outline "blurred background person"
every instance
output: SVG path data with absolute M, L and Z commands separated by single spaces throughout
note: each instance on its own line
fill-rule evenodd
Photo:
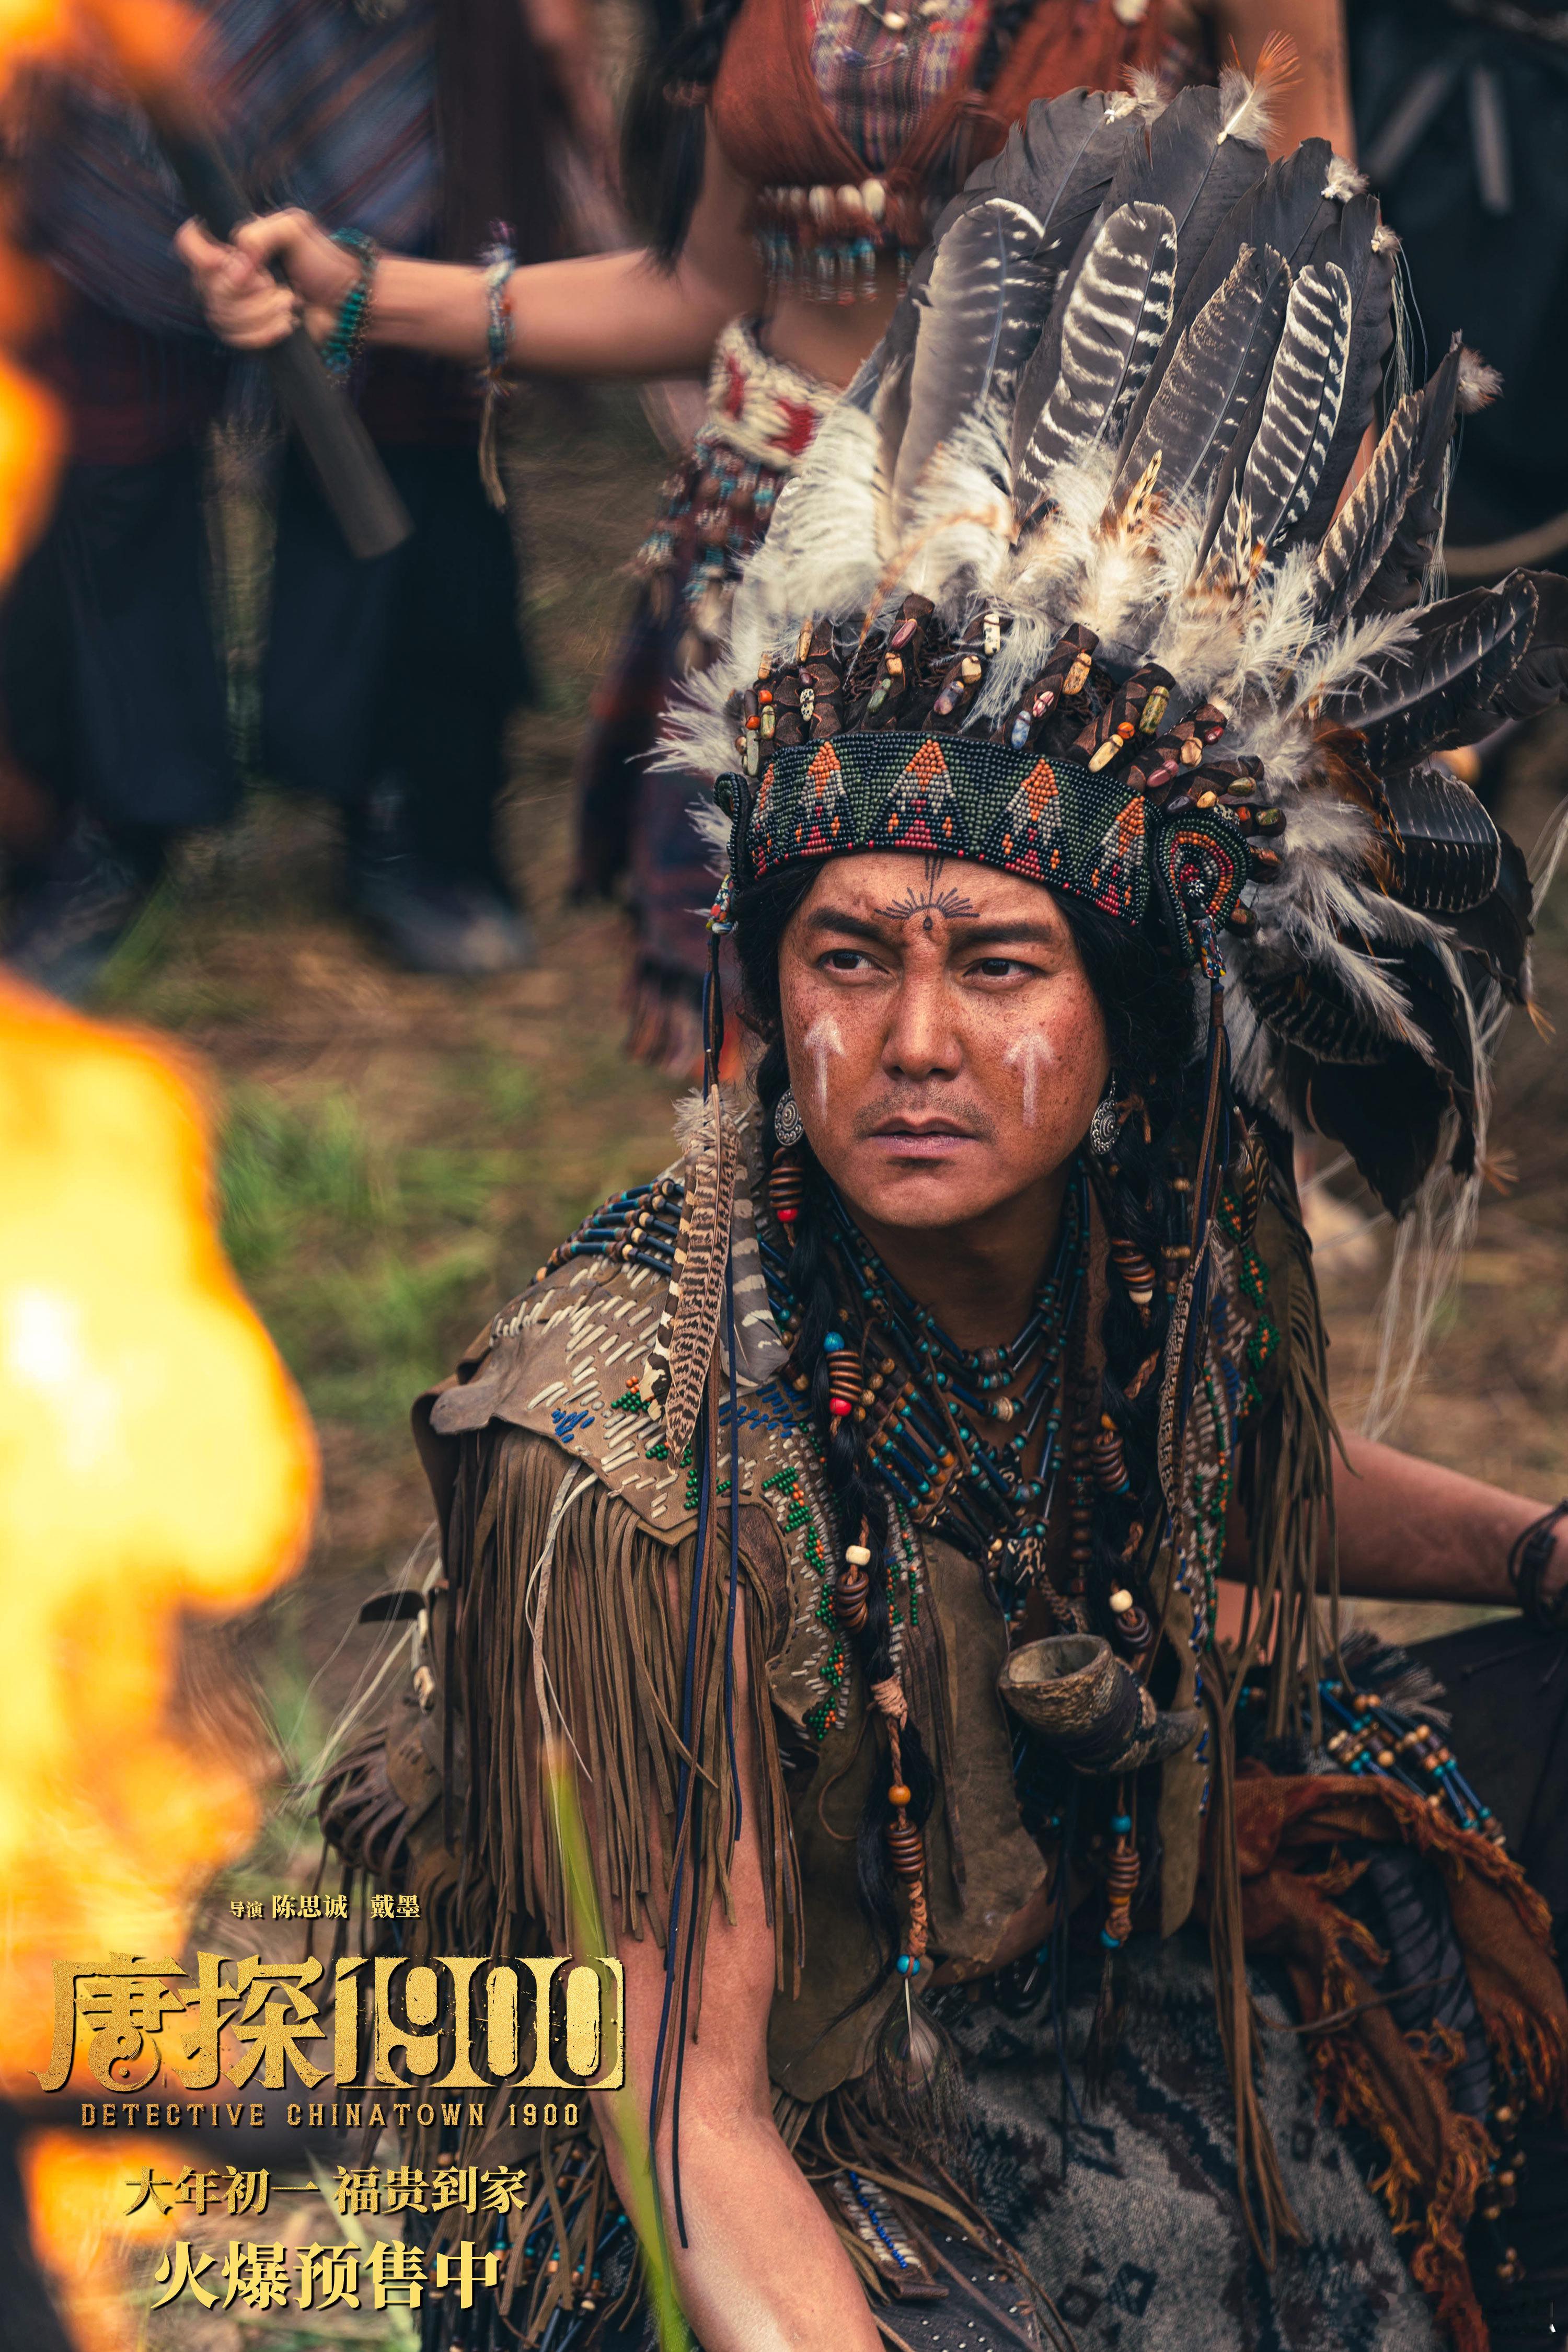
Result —
M 879 10 L 864 0 L 797 0 L 785 13 L 808 26 L 813 89 L 745 154 L 737 134 L 753 126 L 743 104 L 769 68 L 750 44 L 771 28 L 778 8 L 721 4 L 645 62 L 629 104 L 623 145 L 626 184 L 661 259 L 674 256 L 692 222 L 695 165 L 707 130 L 763 190 L 754 202 L 773 317 L 749 342 L 729 329 L 710 383 L 710 415 L 668 484 L 637 566 L 641 576 L 618 657 L 600 688 L 578 765 L 577 895 L 626 894 L 637 933 L 629 986 L 632 1054 L 684 1076 L 697 1067 L 705 942 L 700 916 L 710 879 L 689 817 L 694 787 L 684 778 L 646 772 L 667 699 L 681 677 L 706 666 L 723 633 L 731 587 L 814 430 L 825 387 L 846 383 L 885 324 L 889 270 L 879 272 L 880 306 L 847 300 L 843 263 L 821 275 L 811 205 L 841 195 L 833 180 L 910 163 L 927 226 L 951 189 L 1034 100 L 1077 86 L 1121 87 L 1133 68 L 1155 70 L 1166 93 L 1235 59 L 1253 72 L 1270 33 L 1289 34 L 1300 62 L 1276 90 L 1277 145 L 1318 134 L 1352 152 L 1339 8 L 1321 0 L 1226 0 L 1211 8 L 1191 0 L 1115 0 L 1092 10 L 1055 0 L 974 8 Z M 795 352 L 816 383 L 770 385 L 752 352 Z M 837 301 L 833 347 L 818 349 L 811 302 Z M 818 98 L 837 123 L 837 154 L 824 144 Z M 945 30 L 946 54 L 932 55 L 932 21 Z M 782 42 L 797 58 L 805 42 Z
M 6 955 L 22 972 L 68 995 L 89 987 L 156 883 L 174 838 L 229 816 L 241 791 L 226 710 L 226 650 L 216 642 L 205 487 L 210 425 L 225 410 L 266 416 L 260 383 L 214 343 L 170 244 L 184 209 L 139 115 L 78 79 L 38 89 L 12 160 L 21 225 L 58 280 L 62 300 L 38 363 L 68 411 L 73 455 L 51 530 L 8 597 L 0 647 L 0 696 L 13 762 L 42 785 L 53 823 L 16 845 Z M 472 369 L 428 356 L 383 352 L 351 367 L 351 388 L 416 526 L 404 546 L 370 564 L 353 559 L 297 448 L 285 449 L 277 482 L 271 610 L 261 685 L 259 758 L 265 774 L 343 807 L 347 900 L 400 960 L 419 970 L 495 971 L 526 959 L 529 935 L 496 853 L 494 817 L 506 782 L 508 721 L 530 691 L 513 532 L 488 499 L 475 461 L 482 394 Z M 503 221 L 526 257 L 559 249 L 561 123 L 603 159 L 609 121 L 577 0 L 209 0 L 205 73 L 236 164 L 254 193 L 307 203 L 326 223 L 424 255 L 477 256 Z
M 1347 19 L 1354 105 L 1362 163 L 1401 238 L 1411 303 L 1414 375 L 1418 383 L 1458 331 L 1500 372 L 1506 395 L 1466 421 L 1451 490 L 1442 558 L 1452 588 L 1494 580 L 1519 564 L 1563 571 L 1568 562 L 1568 444 L 1563 433 L 1562 338 L 1568 275 L 1568 16 L 1535 0 L 1348 0 Z M 1469 782 L 1495 790 L 1501 756 L 1517 730 L 1510 725 L 1483 745 L 1453 756 Z
M 603 683 L 581 762 L 576 893 L 625 892 L 637 931 L 630 983 L 632 1051 L 679 1076 L 696 1067 L 709 869 L 689 816 L 695 782 L 645 768 L 672 684 L 705 665 L 722 635 L 732 583 L 829 404 L 881 334 L 903 276 L 947 194 L 1037 99 L 1074 88 L 1125 87 L 1131 70 L 1201 72 L 1200 49 L 1253 68 L 1279 11 L 1237 0 L 1184 20 L 1175 51 L 1160 0 L 929 0 L 909 11 L 864 0 L 717 0 L 643 59 L 627 104 L 622 155 L 626 194 L 649 238 L 644 250 L 526 268 L 511 277 L 498 316 L 481 275 L 383 259 L 369 312 L 368 340 L 479 362 L 496 331 L 510 336 L 510 364 L 531 373 L 644 376 L 709 369 L 709 415 L 669 479 L 637 565 L 639 588 L 621 653 Z M 1285 1 L 1312 37 L 1282 104 L 1279 137 L 1349 137 L 1337 9 Z M 279 262 L 323 335 L 330 332 L 354 282 L 343 258 L 311 220 L 285 216 L 242 234 L 247 253 Z M 219 331 L 258 348 L 287 330 L 289 302 L 243 262 L 191 229 L 183 238 Z

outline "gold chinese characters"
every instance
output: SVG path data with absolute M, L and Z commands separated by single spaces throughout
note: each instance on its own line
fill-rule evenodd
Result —
M 87 2069 L 103 2088 L 120 2093 L 141 2091 L 165 2068 L 196 2092 L 225 2083 L 280 2090 L 290 2074 L 310 2091 L 330 2078 L 337 2086 L 408 2090 L 414 2083 L 445 2090 L 619 2088 L 624 2075 L 624 1983 L 618 1961 L 523 1958 L 513 1963 L 446 1955 L 423 1964 L 394 1957 L 338 1958 L 327 1984 L 320 1958 L 281 1962 L 198 1952 L 194 1988 L 177 1961 L 116 1952 L 94 1960 L 56 1961 L 53 2039 L 48 2066 L 37 2078 L 46 2093 L 67 2085 L 84 2034 Z

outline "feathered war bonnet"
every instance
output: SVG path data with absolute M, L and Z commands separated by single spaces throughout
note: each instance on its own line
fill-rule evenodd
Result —
M 715 775 L 731 887 L 791 859 L 900 847 L 976 859 L 1089 898 L 1128 923 L 1155 926 L 1211 1018 L 1206 1205 L 1232 1142 L 1225 1095 L 1339 1139 L 1395 1218 L 1471 1201 L 1499 1014 L 1527 997 L 1531 886 L 1521 856 L 1468 788 L 1432 756 L 1556 699 L 1564 685 L 1568 586 L 1531 572 L 1433 604 L 1455 421 L 1496 383 L 1458 341 L 1423 389 L 1402 393 L 1394 325 L 1397 241 L 1352 170 L 1317 139 L 1268 164 L 1257 92 L 1231 73 L 1165 107 L 1081 90 L 1037 105 L 949 207 L 883 340 L 824 425 L 738 589 L 728 651 L 668 730 L 670 763 Z M 1364 435 L 1381 422 L 1374 457 L 1346 498 Z

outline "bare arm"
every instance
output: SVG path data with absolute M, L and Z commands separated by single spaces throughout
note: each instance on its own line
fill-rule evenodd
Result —
M 1520 1535 L 1542 1517 L 1546 1507 L 1357 1434 L 1342 1440 L 1348 1461 L 1334 1459 L 1334 1496 L 1341 1591 L 1348 1598 L 1508 1607 L 1516 1601 L 1506 1572 L 1510 1550 Z M 1231 1507 L 1216 1625 L 1221 1639 L 1235 1640 L 1240 1632 L 1251 1568 L 1245 1512 L 1238 1499 Z M 1568 1585 L 1568 1527 L 1563 1526 L 1542 1583 L 1541 1599 L 1548 1603 Z M 1320 1584 L 1327 1580 L 1327 1556 L 1320 1561 Z
M 1344 1441 L 1351 1467 L 1336 1460 L 1334 1492 L 1342 1589 L 1348 1596 L 1505 1606 L 1514 1602 L 1507 1574 L 1507 1558 L 1516 1538 L 1542 1515 L 1545 1506 L 1367 1439 L 1352 1435 Z M 1568 1540 L 1560 1538 L 1542 1590 L 1548 1600 L 1568 1581 Z
M 710 139 L 702 189 L 684 247 L 673 269 L 662 270 L 644 250 L 542 263 L 512 272 L 507 291 L 512 322 L 511 363 L 521 373 L 585 376 L 656 376 L 705 372 L 718 334 L 730 319 L 761 304 L 763 270 L 744 225 L 750 189 Z M 245 224 L 230 247 L 219 245 L 195 223 L 186 223 L 175 242 L 194 274 L 215 331 L 237 349 L 264 349 L 286 334 L 301 308 L 313 336 L 324 338 L 358 274 L 358 265 L 305 214 L 288 211 Z M 378 265 L 368 323 L 368 341 L 481 365 L 487 355 L 489 297 L 481 269 L 388 255 Z M 289 283 L 279 288 L 264 272 L 267 263 L 280 268 Z
M 744 1800 L 742 1834 L 731 1864 L 735 1918 L 728 1923 L 715 1906 L 708 1937 L 702 1978 L 700 2038 L 686 2047 L 681 2098 L 680 2176 L 689 2244 L 682 2249 L 675 2229 L 668 2105 L 658 2148 L 658 2169 L 677 2294 L 704 2352 L 879 2352 L 880 2339 L 864 2294 L 831 2222 L 781 2139 L 773 2122 L 766 2058 L 767 2022 L 774 1989 L 774 1936 L 765 1916 L 755 1772 L 741 1656 L 735 1718 Z M 627 2088 L 598 2102 L 605 2110 L 628 2102 L 634 2128 L 644 2138 L 664 1979 L 663 1956 L 650 1937 L 616 1946 L 625 1969 L 627 2028 Z M 625 2195 L 624 2161 L 615 2132 L 606 2129 L 612 2174 Z

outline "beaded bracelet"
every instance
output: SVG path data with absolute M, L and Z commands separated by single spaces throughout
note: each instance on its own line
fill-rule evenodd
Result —
M 322 345 L 322 357 L 329 369 L 341 379 L 347 378 L 359 356 L 366 331 L 379 253 L 375 241 L 364 232 L 351 229 L 333 232 L 333 241 L 356 257 L 361 273 L 344 299 L 331 330 Z
M 511 232 L 504 223 L 491 224 L 491 241 L 479 257 L 484 264 L 487 298 L 487 360 L 479 375 L 485 401 L 480 434 L 479 460 L 481 478 L 492 503 L 499 510 L 505 508 L 505 491 L 500 471 L 497 441 L 500 404 L 508 396 L 507 365 L 512 345 L 514 323 L 508 298 L 509 282 L 517 265 Z
M 1564 1499 L 1523 1531 L 1511 1547 L 1508 1560 L 1508 1578 L 1521 1613 L 1541 1630 L 1568 1634 L 1568 1583 L 1549 1601 L 1542 1595 L 1542 1585 L 1554 1557 L 1558 1528 L 1568 1516 L 1568 1497 Z

